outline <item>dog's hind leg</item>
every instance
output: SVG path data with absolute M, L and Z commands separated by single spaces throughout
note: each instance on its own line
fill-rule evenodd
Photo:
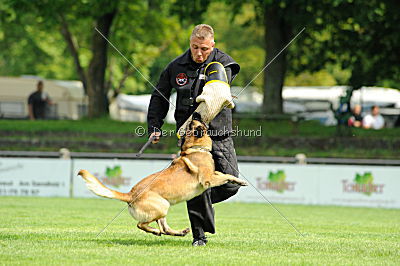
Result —
M 136 200 L 133 204 L 133 206 L 129 207 L 129 212 L 135 219 L 139 221 L 137 225 L 138 228 L 146 232 L 151 233 L 158 236 L 162 234 L 164 230 L 157 229 L 149 226 L 150 222 L 156 221 L 163 217 L 167 215 L 170 204 L 169 202 L 160 196 L 156 193 L 151 192 L 147 192 L 144 196 Z
M 157 221 L 157 222 L 159 226 L 161 231 L 165 231 L 163 233 L 167 235 L 178 236 L 184 236 L 190 232 L 190 229 L 188 228 L 185 229 L 180 231 L 176 230 L 173 229 L 169 227 L 166 221 L 166 219 L 165 217 L 158 220 Z
M 166 235 L 168 233 L 166 233 L 164 228 L 161 222 L 162 221 L 160 220 L 165 218 L 161 218 L 156 221 L 158 225 L 159 229 L 161 233 L 162 234 Z
M 155 235 L 160 236 L 162 232 L 161 231 L 161 230 L 151 227 L 148 225 L 150 222 L 139 222 L 137 225 L 138 228 L 146 232 L 151 233 Z

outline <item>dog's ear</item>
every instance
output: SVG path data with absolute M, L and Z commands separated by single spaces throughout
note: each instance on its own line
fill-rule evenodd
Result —
M 194 131 L 194 136 L 197 138 L 202 138 L 204 134 L 204 128 L 201 126 L 197 126 Z
M 197 112 L 194 112 L 192 118 L 193 120 L 202 121 L 201 119 L 201 115 Z

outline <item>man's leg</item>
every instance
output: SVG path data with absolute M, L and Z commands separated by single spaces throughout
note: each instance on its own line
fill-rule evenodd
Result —
M 224 185 L 206 190 L 204 193 L 187 202 L 187 207 L 193 235 L 194 243 L 198 240 L 205 240 L 206 242 L 205 232 L 215 234 L 214 210 L 211 203 L 217 203 L 223 201 L 236 194 L 241 185 L 234 184 L 224 184 Z M 230 137 L 222 140 L 213 141 L 212 153 L 215 164 L 216 170 L 224 173 L 233 175 L 237 177 L 238 175 L 238 170 L 236 155 L 233 144 L 233 141 Z
M 228 138 L 221 140 L 213 141 L 212 153 L 215 164 L 215 170 L 223 173 L 232 175 L 239 178 L 238 166 L 236 154 L 232 138 L 228 136 Z M 225 200 L 231 197 L 237 193 L 241 185 L 228 183 L 221 186 L 211 188 L 211 197 L 212 203 L 217 203 Z
M 214 210 L 212 206 L 211 197 L 211 189 L 209 189 L 200 195 L 188 201 L 187 200 L 187 205 L 188 213 L 191 225 L 192 232 L 194 240 L 193 242 L 194 246 L 196 241 L 201 240 L 206 242 L 205 237 L 205 231 L 213 234 L 215 233 L 214 214 Z

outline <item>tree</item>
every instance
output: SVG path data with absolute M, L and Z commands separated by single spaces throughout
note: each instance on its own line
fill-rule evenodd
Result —
M 331 12 L 321 14 L 322 24 L 327 25 L 325 35 L 330 37 L 320 39 L 321 45 L 315 47 L 314 51 L 318 58 L 327 59 L 332 63 L 339 64 L 344 68 L 348 69 L 352 72 L 349 81 L 349 85 L 356 89 L 362 86 L 400 86 L 399 78 L 400 74 L 400 57 L 399 53 L 393 52 L 400 50 L 400 45 L 399 41 L 400 35 L 400 2 L 392 0 L 372 0 L 370 1 L 324 1 L 324 6 L 330 8 Z M 326 65 L 322 64 L 314 64 L 310 62 L 310 66 L 314 69 L 320 69 Z
M 117 11 L 116 7 L 114 7 L 101 13 L 94 19 L 95 27 L 92 31 L 92 37 L 91 46 L 92 56 L 87 71 L 84 71 L 80 62 L 78 49 L 74 43 L 73 38 L 69 30 L 67 22 L 62 14 L 59 15 L 59 19 L 61 23 L 61 32 L 68 45 L 68 47 L 74 59 L 76 70 L 83 84 L 89 100 L 89 108 L 88 113 L 89 117 L 98 117 L 107 113 L 108 108 L 107 95 L 105 87 L 105 73 L 107 65 L 107 52 L 108 44 L 106 38 L 108 39 L 112 23 Z
M 27 13 L 23 15 L 5 3 L 0 5 L 0 71 L 1 75 L 13 76 L 22 74 L 29 75 L 37 75 L 38 73 L 52 79 L 74 79 L 74 69 L 65 66 L 72 66 L 71 62 L 67 59 L 63 58 L 64 50 L 59 44 L 63 42 L 62 37 L 55 34 L 51 34 L 35 26 L 37 24 L 43 24 L 37 16 L 33 13 Z M 64 69 L 60 75 L 61 69 Z M 62 64 L 62 67 L 57 67 Z
M 30 50 L 39 51 L 51 66 L 51 59 L 65 57 L 64 68 L 60 72 L 69 71 L 71 67 L 75 68 L 75 77 L 81 80 L 89 100 L 89 117 L 98 117 L 107 113 L 107 93 L 110 88 L 121 89 L 131 75 L 136 81 L 137 90 L 146 91 L 142 88 L 151 88 L 141 75 L 150 76 L 148 70 L 155 58 L 167 50 L 177 50 L 177 46 L 170 43 L 176 39 L 180 30 L 175 18 L 170 18 L 168 13 L 171 2 L 154 0 L 133 2 L 104 0 L 98 1 L 58 1 L 50 4 L 45 0 L 32 1 L 24 0 L 18 1 L 8 0 L 1 8 L 8 11 L 8 16 L 1 20 L 8 24 L 16 23 L 15 28 L 33 28 L 35 32 L 45 32 L 47 36 L 62 36 L 63 42 L 58 41 L 55 45 L 59 49 L 57 54 L 53 56 L 48 55 L 46 49 L 37 49 L 33 45 Z M 116 45 L 126 58 L 140 68 L 140 74 L 118 53 L 113 50 L 109 53 L 107 38 Z M 33 35 L 29 33 L 14 36 L 18 43 Z M 35 40 L 34 44 L 42 45 L 47 40 Z M 27 73 L 18 65 L 21 71 L 14 71 L 13 74 Z M 34 62 L 37 58 L 36 53 L 32 53 L 30 57 Z M 44 73 L 39 70 L 31 70 L 31 74 Z M 38 63 L 33 63 L 30 68 L 35 67 Z M 26 63 L 24 58 L 17 59 Z M 19 48 L 23 55 L 24 49 Z
M 310 4 L 308 0 L 300 1 L 292 1 L 288 0 L 284 1 L 270 0 L 254 0 L 249 2 L 253 5 L 257 15 L 256 20 L 264 27 L 264 33 L 265 65 L 270 64 L 264 71 L 264 83 L 262 112 L 269 114 L 280 114 L 283 112 L 282 101 L 282 89 L 286 73 L 288 68 L 287 63 L 289 50 L 285 49 L 277 58 L 276 56 L 302 28 L 307 26 L 311 20 L 312 14 L 309 8 Z M 226 0 L 229 4 L 233 5 L 236 14 L 239 13 L 243 6 L 243 2 L 235 0 Z M 297 39 L 295 45 L 300 45 Z
M 220 1 L 211 3 L 202 22 L 213 26 L 215 33 L 215 37 L 216 47 L 226 52 L 236 60 L 240 64 L 241 68 L 240 72 L 235 79 L 233 85 L 244 87 L 250 83 L 263 66 L 264 60 L 264 51 L 263 46 L 264 40 L 263 27 L 258 24 L 254 19 L 256 15 L 253 5 L 249 4 L 244 4 L 239 12 L 234 13 L 231 6 L 223 2 Z M 262 89 L 262 78 L 257 78 L 251 84 L 259 89 Z
M 7 1 L 9 7 L 17 16 L 25 18 L 25 22 L 31 15 L 41 18 L 30 22 L 35 22 L 34 27 L 46 30 L 53 34 L 57 31 L 60 31 L 72 56 L 76 72 L 84 87 L 85 91 L 89 99 L 89 117 L 98 117 L 106 114 L 106 109 L 105 72 L 107 64 L 107 51 L 108 45 L 105 38 L 108 38 L 113 21 L 117 13 L 117 1 L 104 0 L 95 2 L 75 1 L 71 3 L 67 1 L 61 1 L 55 2 L 51 5 L 45 0 L 37 1 Z M 90 55 L 89 63 L 86 69 L 82 66 L 82 58 L 79 50 L 79 46 L 70 28 L 69 21 L 72 21 L 71 17 L 75 18 L 84 25 L 90 25 L 86 29 L 90 36 Z M 105 39 L 95 29 L 95 28 L 104 35 Z M 78 19 L 83 16 L 85 19 Z
M 399 68 L 400 58 L 399 53 L 392 52 L 399 50 L 400 15 L 399 11 L 400 3 L 394 0 L 355 1 L 351 0 L 301 0 L 295 1 L 259 0 L 247 1 L 253 5 L 257 13 L 258 22 L 265 28 L 265 48 L 266 54 L 265 65 L 270 62 L 287 43 L 304 27 L 307 28 L 291 46 L 282 52 L 264 72 L 264 98 L 262 112 L 270 114 L 277 114 L 282 113 L 282 87 L 287 73 L 299 74 L 306 72 L 312 73 L 326 69 L 340 69 L 349 70 L 350 76 L 347 81 L 349 85 L 356 89 L 366 85 L 388 84 L 399 85 L 398 78 L 400 74 Z M 236 0 L 227 0 L 234 8 L 237 15 L 243 6 L 243 2 Z

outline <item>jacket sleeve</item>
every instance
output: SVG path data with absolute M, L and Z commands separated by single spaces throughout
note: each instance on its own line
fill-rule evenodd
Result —
M 169 103 L 172 88 L 170 84 L 170 78 L 169 67 L 167 67 L 162 73 L 156 88 L 153 92 L 150 101 L 147 118 L 148 128 L 148 133 L 149 135 L 155 131 L 159 131 L 164 123 L 164 119 L 168 113 L 170 101 Z
M 230 56 L 226 54 L 223 54 L 219 60 L 217 60 L 223 64 L 226 71 L 227 76 L 229 81 L 229 84 L 231 84 L 240 70 L 240 65 L 236 62 Z
M 228 68 L 225 68 L 225 70 L 227 77 L 229 85 L 231 85 L 233 80 L 232 75 L 232 69 L 230 67 L 226 67 Z
M 226 71 L 229 82 L 229 84 L 231 84 L 240 70 L 240 65 L 235 62 L 231 62 L 224 66 Z

